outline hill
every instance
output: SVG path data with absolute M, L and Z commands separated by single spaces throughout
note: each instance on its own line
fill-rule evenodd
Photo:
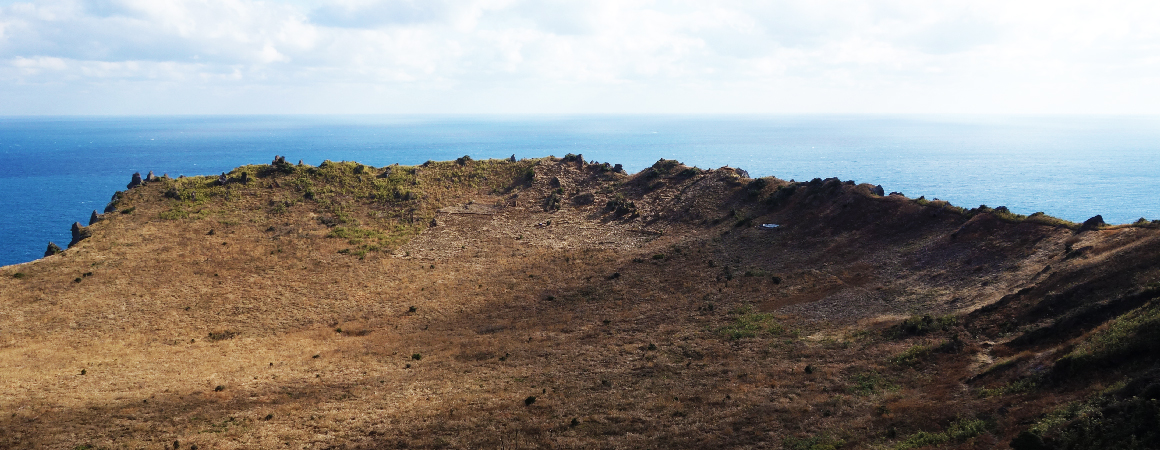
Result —
M 453 161 L 375 168 L 351 162 L 245 165 L 219 177 L 150 178 L 116 195 L 100 219 L 73 232 L 78 239 L 64 252 L 0 270 L 0 448 L 791 448 L 1157 448 L 1160 383 L 1156 383 L 1160 282 L 1160 234 L 1151 223 L 1110 227 L 1095 219 L 1080 226 L 1041 214 L 1023 217 L 999 208 L 963 208 L 836 179 L 798 181 L 750 177 L 735 168 L 704 170 L 665 160 L 635 175 L 572 154 L 560 159 Z

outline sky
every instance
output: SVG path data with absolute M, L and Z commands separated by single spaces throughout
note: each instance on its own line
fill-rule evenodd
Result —
M 1158 114 L 1160 103 L 1160 1 L 881 0 L 746 1 L 548 0 L 62 0 L 22 1 L 0 0 L 0 115 L 303 114 L 586 114 L 590 113 L 709 114 L 915 113 L 980 114 Z

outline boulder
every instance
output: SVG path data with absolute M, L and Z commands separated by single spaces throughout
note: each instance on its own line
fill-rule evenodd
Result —
M 46 250 L 44 254 L 45 257 L 51 256 L 57 254 L 64 252 L 59 246 L 52 242 L 49 242 Z
M 1084 221 L 1080 228 L 1080 231 L 1096 230 L 1106 225 L 1101 215 L 1097 215 Z
M 145 179 L 146 182 L 154 182 L 159 180 L 159 178 L 154 175 L 153 171 L 149 171 Z
M 878 196 L 885 196 L 885 192 L 883 186 L 879 185 L 877 185 L 872 188 L 872 193 Z
M 88 228 L 83 226 L 78 222 L 74 222 L 71 229 L 72 239 L 68 246 L 70 248 L 74 246 L 82 240 L 92 236 L 92 232 Z
M 99 214 L 96 210 L 93 210 L 89 220 L 89 224 L 90 226 L 97 222 L 98 222 L 103 219 L 103 215 Z
M 142 185 L 143 181 L 140 172 L 135 172 L 132 176 L 131 182 L 127 186 L 128 190 Z
M 228 179 L 227 175 L 223 172 L 218 178 L 217 183 L 220 185 L 225 185 L 228 183 Z
M 514 154 L 507 160 L 510 162 L 516 162 L 517 160 L 515 155 Z
M 734 171 L 742 178 L 750 178 L 750 177 L 749 173 L 745 170 L 738 168 L 734 168 Z

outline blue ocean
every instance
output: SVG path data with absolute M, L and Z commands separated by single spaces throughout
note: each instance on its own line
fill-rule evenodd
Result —
M 873 115 L 749 116 L 592 116 L 204 116 L 172 117 L 0 117 L 0 266 L 39 259 L 49 241 L 67 245 L 72 222 L 86 223 L 92 209 L 101 210 L 114 192 L 125 188 L 133 172 L 179 175 L 217 174 L 243 164 L 268 163 L 277 154 L 316 165 L 325 160 L 352 160 L 372 165 L 413 164 L 468 155 L 476 159 L 581 154 L 587 159 L 622 164 L 633 173 L 665 157 L 703 168 L 741 167 L 753 175 L 802 180 L 831 177 L 877 184 L 912 197 L 939 198 L 960 206 L 1005 206 L 1022 215 L 1039 211 L 1078 222 L 1100 213 L 1110 224 L 1160 217 L 1160 116 L 881 116 Z

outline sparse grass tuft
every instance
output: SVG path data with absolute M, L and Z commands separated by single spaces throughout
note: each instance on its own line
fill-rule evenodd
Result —
M 845 445 L 845 441 L 841 439 L 828 434 L 817 435 L 819 436 L 797 437 L 786 437 L 782 443 L 784 448 L 790 450 L 836 450 L 841 448 Z
M 212 332 L 208 333 L 208 340 L 215 342 L 225 340 L 232 339 L 238 335 L 238 332 L 227 330 L 220 331 Z
M 952 422 L 944 432 L 932 432 L 920 431 L 911 435 L 895 446 L 894 450 L 905 450 L 933 446 L 940 446 L 949 442 L 963 442 L 987 432 L 987 425 L 985 421 L 978 419 L 965 419 Z
M 783 327 L 775 321 L 773 314 L 753 312 L 753 308 L 747 305 L 736 309 L 732 312 L 733 316 L 733 322 L 719 329 L 718 333 L 726 337 L 731 340 L 738 340 L 746 338 L 753 338 L 763 334 L 775 335 L 780 334 L 784 331 Z
M 947 315 L 935 317 L 929 315 L 913 316 L 905 320 L 892 328 L 887 332 L 897 339 L 912 336 L 919 336 L 934 332 L 943 331 L 948 329 L 958 324 L 958 318 L 952 315 Z

